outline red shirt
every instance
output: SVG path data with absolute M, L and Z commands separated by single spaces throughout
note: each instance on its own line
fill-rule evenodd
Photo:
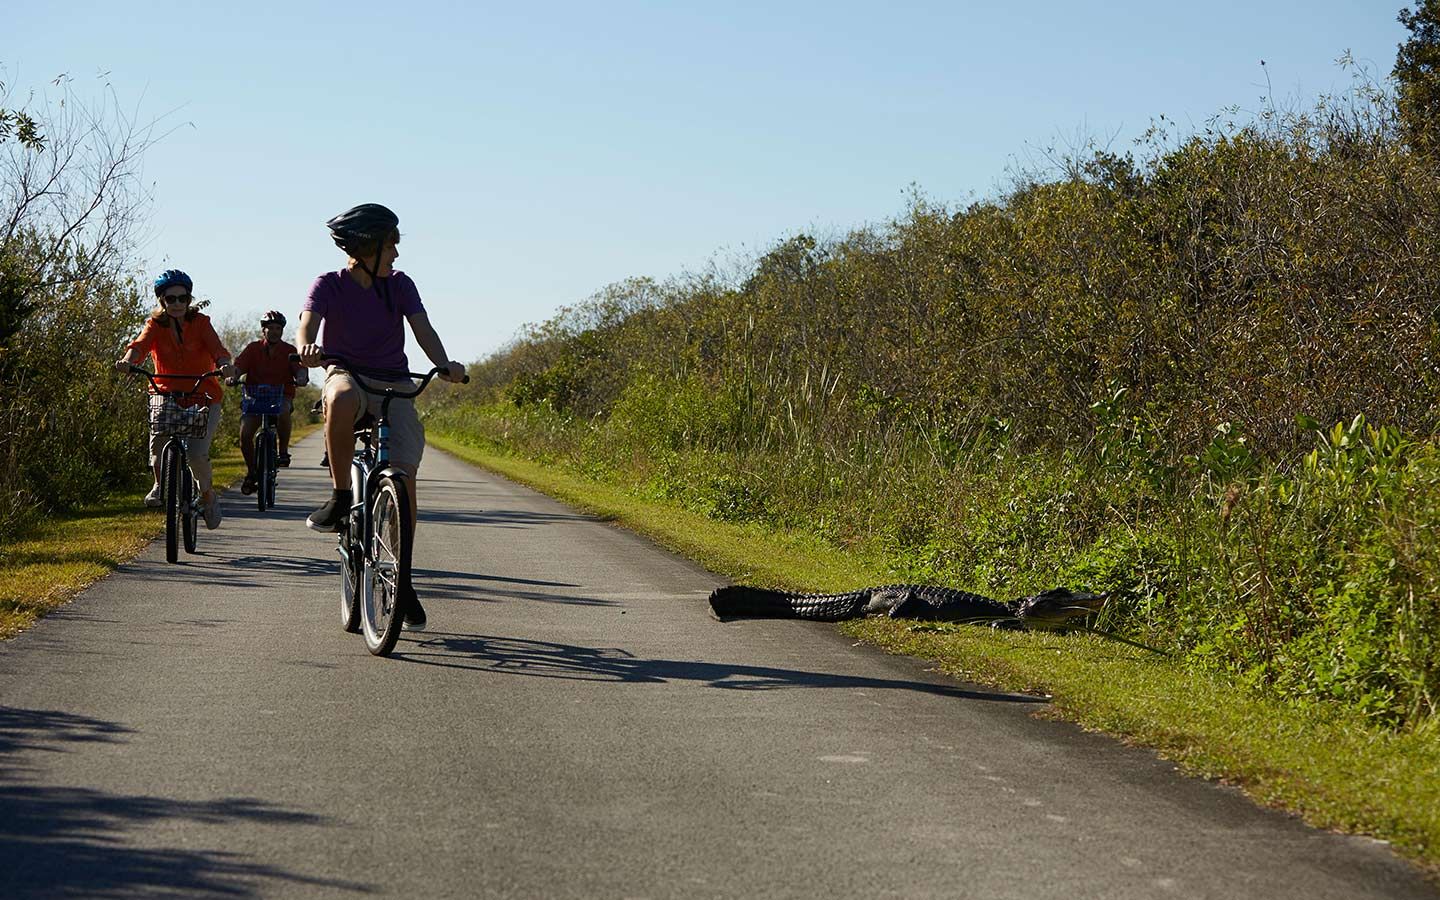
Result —
M 295 379 L 304 367 L 298 362 L 290 362 L 290 355 L 299 353 L 295 345 L 282 341 L 270 344 L 261 339 L 248 344 L 233 364 L 245 375 L 249 384 L 284 385 L 286 397 L 294 397 L 296 390 Z
M 138 338 L 127 346 L 153 358 L 156 375 L 177 374 L 199 374 L 217 369 L 217 360 L 231 356 L 218 337 L 208 316 L 196 312 L 190 320 L 181 322 L 178 335 L 174 319 L 167 315 L 148 318 Z M 208 404 L 219 403 L 222 397 L 222 389 L 217 379 L 212 377 L 200 381 L 199 392 Z M 190 390 L 196 385 L 194 379 L 173 379 L 157 378 L 162 390 L 169 391 Z M 198 399 L 186 398 L 180 405 L 193 405 Z

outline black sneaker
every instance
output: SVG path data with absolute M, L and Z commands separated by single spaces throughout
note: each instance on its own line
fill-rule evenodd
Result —
M 403 629 L 411 631 L 424 631 L 427 623 L 426 614 L 412 586 L 402 589 L 401 594 L 402 600 L 409 599 L 405 604 L 405 611 L 403 619 Z
M 318 532 L 339 533 L 342 529 L 342 525 L 352 505 L 351 490 L 332 490 L 332 496 L 323 506 L 310 514 L 306 521 L 307 527 Z
M 291 457 L 289 453 L 281 453 L 277 455 L 276 464 L 278 468 L 288 468 L 291 463 Z
M 247 474 L 244 479 L 241 486 L 242 494 L 247 495 L 254 494 L 258 488 L 257 480 L 253 474 Z
M 318 465 L 322 468 L 329 468 L 328 453 L 322 455 Z

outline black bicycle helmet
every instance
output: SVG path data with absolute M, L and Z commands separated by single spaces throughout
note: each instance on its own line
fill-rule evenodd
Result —
M 169 269 L 157 276 L 153 283 L 155 297 L 160 297 L 167 288 L 174 286 L 182 286 L 188 291 L 193 290 L 193 283 L 191 278 L 183 271 L 176 269 Z
M 381 279 L 365 257 L 370 254 L 377 243 L 393 234 L 398 227 L 398 216 L 385 206 L 378 204 L 361 204 L 337 215 L 326 223 L 337 246 L 359 262 L 360 266 L 372 280 L 372 285 L 377 294 L 384 299 L 387 309 L 393 313 L 394 307 L 386 277 Z
M 272 323 L 276 323 L 283 328 L 287 323 L 287 319 L 282 313 L 277 310 L 270 310 L 264 314 L 260 321 L 262 326 Z
M 358 205 L 335 216 L 326 223 L 337 246 L 351 254 L 389 236 L 397 229 L 399 220 L 395 213 L 383 205 L 370 203 Z

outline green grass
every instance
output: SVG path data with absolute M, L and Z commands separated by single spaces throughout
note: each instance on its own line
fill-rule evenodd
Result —
M 136 491 L 111 495 L 80 511 L 43 518 L 0 545 L 0 639 L 10 638 L 31 626 L 34 622 L 139 553 L 149 542 L 164 532 L 163 511 L 143 508 L 142 499 L 147 486 Z M 214 483 L 234 489 L 245 470 L 239 448 L 218 452 L 212 461 Z M 297 442 L 314 427 L 297 423 L 291 440 Z
M 1377 727 L 1357 713 L 1322 708 L 1299 708 L 1241 690 L 1233 684 L 1184 669 L 1170 659 L 1096 636 L 1013 633 L 963 626 L 870 619 L 839 625 L 848 634 L 897 653 L 935 660 L 942 670 L 959 678 L 1007 689 L 1046 694 L 1053 701 L 1043 712 L 1154 750 L 1189 774 L 1234 783 L 1259 803 L 1295 812 L 1317 827 L 1367 834 L 1388 841 L 1434 876 L 1440 874 L 1440 727 L 1396 732 Z M 749 583 L 806 590 L 846 590 L 884 580 L 881 560 L 856 558 L 803 533 L 773 533 L 755 525 L 728 525 L 672 506 L 638 499 L 616 488 L 519 458 L 489 453 L 432 431 L 431 445 L 634 530 L 724 576 Z

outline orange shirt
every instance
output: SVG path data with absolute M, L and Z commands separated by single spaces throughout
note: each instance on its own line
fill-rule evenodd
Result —
M 170 316 L 148 318 L 138 338 L 127 346 L 154 359 L 155 375 L 176 374 L 197 374 L 214 370 L 219 359 L 231 356 L 218 337 L 208 316 L 197 312 L 193 318 L 182 323 L 179 336 Z M 219 381 L 211 376 L 200 383 L 200 394 L 208 404 L 220 403 L 223 393 Z M 194 379 L 174 379 L 156 378 L 163 390 L 188 390 L 195 386 Z M 192 405 L 199 400 L 187 398 L 180 405 Z
M 248 344 L 233 363 L 245 375 L 249 384 L 284 385 L 286 397 L 293 397 L 296 391 L 295 378 L 304 368 L 299 362 L 290 362 L 289 355 L 298 353 L 298 348 L 282 340 L 270 345 L 261 339 Z

